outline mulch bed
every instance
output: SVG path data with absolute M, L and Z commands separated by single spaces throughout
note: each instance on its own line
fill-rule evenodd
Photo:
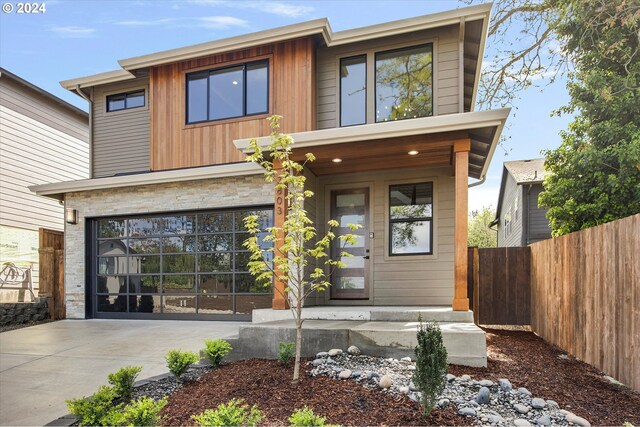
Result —
M 625 421 L 640 426 L 640 394 L 628 388 L 614 384 L 603 378 L 603 373 L 591 366 L 572 357 L 566 357 L 566 352 L 549 344 L 531 332 L 518 332 L 487 329 L 487 342 L 488 364 L 487 368 L 472 368 L 461 366 L 450 365 L 449 372 L 455 375 L 469 374 L 475 379 L 491 379 L 508 378 L 515 387 L 526 387 L 534 396 L 557 401 L 562 409 L 566 409 L 588 420 L 594 425 L 622 425 Z
M 291 383 L 293 370 L 270 360 L 254 359 L 228 364 L 208 373 L 171 395 L 168 404 L 161 413 L 166 416 L 163 422 L 165 426 L 194 425 L 190 417 L 207 409 L 211 409 L 234 398 L 242 398 L 250 405 L 257 404 L 265 417 L 261 424 L 266 425 L 289 426 L 288 419 L 293 411 L 306 405 L 312 408 L 315 413 L 327 417 L 327 423 L 347 426 L 358 425 L 416 426 L 423 425 L 466 425 L 469 421 L 456 414 L 452 406 L 445 410 L 434 410 L 429 418 L 423 418 L 420 405 L 404 396 L 396 398 L 377 390 L 367 389 L 354 381 L 347 380 L 341 381 L 322 376 L 310 377 L 302 371 L 299 383 Z
M 233 398 L 243 398 L 249 405 L 257 404 L 265 416 L 263 425 L 288 425 L 288 418 L 294 409 L 310 406 L 316 413 L 327 417 L 327 422 L 334 424 L 357 425 L 415 426 L 420 425 L 468 425 L 470 420 L 456 414 L 454 407 L 450 406 L 443 410 L 434 409 L 429 418 L 423 418 L 419 404 L 403 396 L 396 398 L 375 389 L 367 389 L 352 380 L 340 381 L 321 376 L 308 377 L 305 372 L 301 372 L 301 380 L 296 384 L 291 383 L 292 369 L 283 367 L 274 361 L 254 359 L 229 364 L 203 375 L 199 380 L 189 383 L 170 396 L 168 404 L 163 411 L 165 425 L 194 425 L 190 416 L 212 408 Z M 563 351 L 545 342 L 530 332 L 487 330 L 488 368 L 478 368 L 450 365 L 449 372 L 457 376 L 469 373 L 474 379 L 509 379 L 515 387 L 527 387 L 535 396 L 557 401 L 561 407 L 589 420 L 594 425 L 622 425 L 625 421 L 640 426 L 640 393 L 611 383 L 603 378 L 603 373 L 589 365 L 566 355 Z

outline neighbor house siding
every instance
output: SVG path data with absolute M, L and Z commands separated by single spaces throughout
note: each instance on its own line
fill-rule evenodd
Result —
M 507 174 L 500 214 L 500 221 L 497 228 L 498 232 L 498 246 L 502 247 L 523 246 L 523 230 L 522 226 L 523 220 L 523 197 L 522 186 L 518 185 L 511 175 Z M 505 220 L 510 214 L 511 222 L 511 227 L 505 237 Z M 517 215 L 516 212 L 516 197 L 517 199 Z
M 405 47 L 432 42 L 434 50 L 434 115 L 452 114 L 460 112 L 459 46 L 458 33 L 458 26 L 453 25 L 431 30 L 426 30 L 403 35 L 390 37 L 335 47 L 318 49 L 317 62 L 317 128 L 322 129 L 339 127 L 339 66 L 341 57 L 355 56 L 366 53 L 371 54 L 400 47 Z M 369 88 L 376 83 L 370 77 L 367 83 Z M 368 70 L 368 76 L 374 76 L 373 70 Z M 372 104 L 372 97 L 368 96 L 368 104 Z M 368 95 L 372 94 L 373 90 L 369 89 Z
M 257 205 L 272 205 L 274 200 L 273 183 L 265 183 L 262 174 L 242 177 L 236 177 L 119 188 L 115 188 L 93 191 L 69 193 L 65 194 L 65 206 L 78 210 L 78 224 L 68 225 L 65 231 L 65 287 L 67 318 L 85 318 L 86 263 L 87 244 L 91 241 L 87 231 L 87 218 L 193 210 L 239 207 Z
M 542 184 L 534 184 L 530 186 L 525 184 L 523 188 L 527 195 L 528 201 L 527 213 L 528 217 L 527 222 L 528 240 L 525 244 L 533 243 L 538 241 L 547 239 L 551 237 L 551 232 L 548 219 L 546 218 L 547 208 L 541 207 L 538 206 L 538 198 L 543 189 Z
M 140 78 L 135 80 L 100 86 L 93 88 L 93 148 L 92 155 L 93 166 L 92 173 L 94 178 L 104 177 L 127 173 L 146 171 L 150 170 L 150 141 L 149 78 Z M 137 108 L 107 112 L 106 99 L 108 95 L 133 91 L 139 89 L 145 90 L 145 106 Z
M 0 187 L 0 216 L 2 225 L 37 231 L 41 227 L 57 230 L 63 230 L 63 207 L 55 200 L 37 196 L 30 191 L 27 186 L 63 181 L 69 181 L 88 178 L 88 133 L 87 118 L 79 114 L 73 113 L 53 102 L 12 81 L 2 78 L 0 82 L 0 179 L 2 183 Z
M 454 180 L 448 168 L 421 168 L 368 173 L 337 175 L 320 177 L 319 206 L 328 206 L 327 198 L 332 188 L 356 188 L 370 186 L 370 231 L 374 233 L 374 238 L 367 241 L 371 251 L 370 278 L 370 299 L 362 303 L 378 305 L 450 305 L 453 298 L 454 286 L 454 225 L 455 201 Z M 389 184 L 434 182 L 433 255 L 404 256 L 388 257 L 389 238 L 388 234 L 388 210 Z M 326 224 L 328 213 L 325 209 L 318 209 L 319 224 Z

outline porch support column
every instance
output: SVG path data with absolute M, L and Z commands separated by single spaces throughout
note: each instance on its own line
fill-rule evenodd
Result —
M 455 270 L 454 275 L 454 299 L 452 305 L 452 309 L 456 311 L 465 311 L 469 310 L 469 302 L 467 292 L 467 257 L 468 253 L 467 248 L 468 224 L 468 171 L 470 144 L 470 139 L 454 140 L 455 200 L 454 248 L 454 263 Z
M 286 189 L 275 189 L 274 208 L 274 226 L 278 228 L 282 228 L 285 221 L 288 210 L 288 202 Z M 282 310 L 289 309 L 288 298 L 284 295 L 287 285 L 284 281 L 277 279 L 281 272 L 276 270 L 274 281 L 274 288 L 272 304 L 272 309 L 277 310 Z M 275 243 L 275 255 L 280 256 L 287 256 L 280 250 L 284 243 L 285 233 L 280 231 L 277 236 L 277 240 Z M 280 161 L 274 160 L 273 168 L 277 171 L 282 168 Z M 280 173 L 276 173 L 276 185 L 279 180 Z

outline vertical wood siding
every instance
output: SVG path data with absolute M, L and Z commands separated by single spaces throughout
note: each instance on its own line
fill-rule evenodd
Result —
M 57 230 L 63 230 L 63 207 L 55 200 L 37 196 L 29 191 L 28 186 L 47 183 L 88 178 L 88 120 L 69 111 L 21 86 L 2 78 L 0 82 L 0 179 L 2 183 L 0 187 L 0 217 L 3 225 L 32 230 L 37 230 L 41 227 Z
M 635 389 L 640 390 L 640 274 L 640 214 L 556 238 L 531 244 L 531 292 L 532 314 L 531 324 L 534 331 L 547 341 L 560 347 L 576 357 L 594 366 Z
M 288 133 L 315 130 L 315 110 L 313 72 L 315 60 L 313 39 L 303 38 L 276 44 L 154 67 L 151 74 L 151 170 L 161 170 L 244 161 L 244 156 L 233 144 L 234 139 L 268 135 L 270 130 L 266 117 L 272 114 L 283 115 L 282 130 Z M 185 118 L 185 74 L 193 71 L 219 67 L 233 63 L 240 63 L 266 57 L 270 59 L 270 112 L 264 115 L 187 125 Z
M 454 293 L 454 177 L 450 176 L 450 168 L 420 168 L 379 172 L 323 176 L 319 178 L 318 217 L 318 224 L 325 224 L 327 220 L 326 206 L 329 202 L 326 192 L 337 185 L 355 188 L 370 185 L 371 220 L 372 226 L 370 230 L 375 233 L 373 241 L 369 240 L 368 244 L 371 251 L 370 300 L 366 304 L 383 305 L 451 305 Z M 388 257 L 388 188 L 390 184 L 412 182 L 434 181 L 434 256 L 416 256 Z
M 432 30 L 426 30 L 403 35 L 390 37 L 335 47 L 319 49 L 317 63 L 317 128 L 322 129 L 339 127 L 339 87 L 338 78 L 340 57 L 353 56 L 366 53 L 372 53 L 402 47 L 406 47 L 432 41 L 434 48 L 434 86 L 435 91 L 434 106 L 434 114 L 440 115 L 460 112 L 459 96 L 460 88 L 459 72 L 460 74 L 459 54 L 458 26 L 454 25 Z M 376 85 L 369 78 L 368 85 Z M 373 101 L 368 95 L 368 104 Z
M 118 174 L 146 171 L 150 170 L 150 126 L 149 103 L 149 78 L 140 78 L 134 80 L 108 85 L 98 86 L 93 89 L 93 158 L 93 178 L 112 176 Z M 132 109 L 107 112 L 106 99 L 108 95 L 133 91 L 139 89 L 145 89 L 145 106 Z

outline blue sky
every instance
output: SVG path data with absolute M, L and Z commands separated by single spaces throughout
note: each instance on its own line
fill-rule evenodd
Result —
M 338 31 L 457 8 L 465 5 L 458 1 L 257 1 L 193 0 L 169 1 L 94 1 L 90 0 L 78 1 L 45 0 L 46 12 L 38 14 L 21 14 L 0 12 L 0 66 L 85 110 L 86 102 L 61 88 L 58 81 L 118 69 L 116 60 L 323 17 L 328 17 L 333 30 Z M 521 94 L 521 99 L 517 100 L 504 133 L 506 140 L 496 151 L 485 184 L 470 190 L 470 209 L 477 209 L 483 206 L 496 205 L 503 161 L 541 157 L 540 150 L 558 147 L 560 142 L 559 131 L 567 127 L 570 117 L 550 117 L 551 112 L 569 101 L 564 79 L 560 78 L 549 86 L 542 80 L 540 87 L 533 87 Z M 17 2 L 0 0 L 1 4 L 10 3 L 15 6 Z

